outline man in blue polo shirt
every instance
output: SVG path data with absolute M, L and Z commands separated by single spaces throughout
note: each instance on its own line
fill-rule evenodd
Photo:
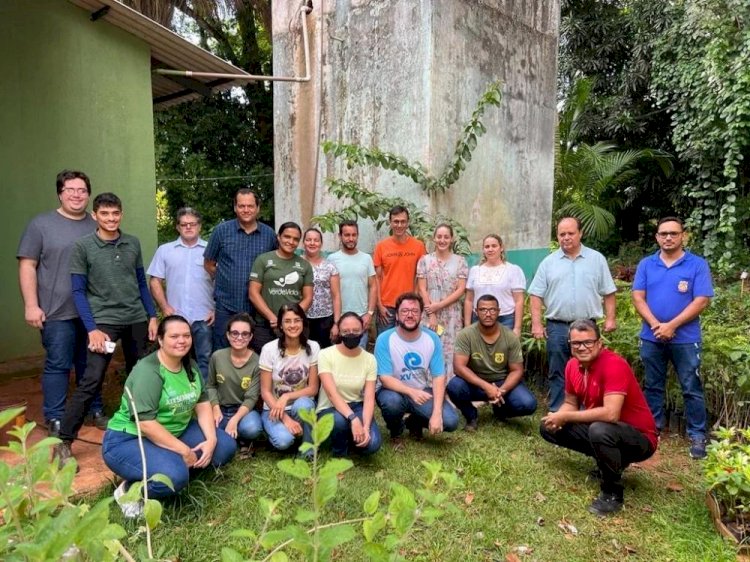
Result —
M 532 334 L 537 339 L 546 338 L 549 370 L 549 389 L 548 402 L 551 413 L 557 411 L 564 401 L 564 370 L 571 355 L 568 339 L 569 327 L 573 321 L 581 319 L 595 320 L 604 316 L 603 332 L 610 332 L 616 329 L 615 311 L 616 307 L 616 288 L 604 256 L 581 243 L 582 236 L 580 219 L 566 216 L 560 220 L 557 227 L 557 237 L 561 248 L 546 257 L 540 265 L 529 288 Z M 542 309 L 544 305 L 545 310 L 546 328 L 542 323 Z
M 204 253 L 204 268 L 214 280 L 215 318 L 213 328 L 213 346 L 214 350 L 229 346 L 225 333 L 228 319 L 238 312 L 246 312 L 254 316 L 254 310 L 248 298 L 248 287 L 251 269 L 255 260 L 260 254 L 277 249 L 277 236 L 271 227 L 257 221 L 261 202 L 257 194 L 249 188 L 241 188 L 236 192 L 234 206 L 236 218 L 219 224 L 214 229 Z
M 706 457 L 706 445 L 707 417 L 701 380 L 699 374 L 701 347 L 700 313 L 707 307 L 714 294 L 709 266 L 704 259 L 684 250 L 684 225 L 680 218 L 667 217 L 658 221 L 656 237 L 660 250 L 655 254 L 645 258 L 639 263 L 633 284 L 632 297 L 635 308 L 643 320 L 640 336 L 640 355 L 645 367 L 645 396 L 656 422 L 658 431 L 662 429 L 665 421 L 664 402 L 668 363 L 672 362 L 683 392 L 688 435 L 691 440 L 690 456 L 698 460 Z

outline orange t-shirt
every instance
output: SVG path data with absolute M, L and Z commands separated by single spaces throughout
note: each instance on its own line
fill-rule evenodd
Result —
M 376 245 L 373 257 L 375 267 L 383 267 L 383 277 L 380 290 L 381 304 L 388 307 L 394 307 L 397 297 L 403 293 L 415 290 L 415 281 L 417 264 L 420 258 L 427 253 L 423 242 L 409 235 L 405 242 L 397 243 L 394 238 L 391 236 Z

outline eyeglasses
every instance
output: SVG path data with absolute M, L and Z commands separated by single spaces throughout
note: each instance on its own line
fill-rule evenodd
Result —
M 84 195 L 88 194 L 88 189 L 86 188 L 63 187 L 60 191 L 65 193 L 68 195 L 74 195 L 72 194 L 80 195 Z
M 401 308 L 403 309 L 399 309 L 399 314 L 408 315 L 412 315 L 417 316 L 421 314 L 421 310 L 419 309 L 413 308 L 415 309 L 411 309 Z
M 248 331 L 242 331 L 242 332 L 235 330 L 233 330 L 228 332 L 229 336 L 234 339 L 248 339 L 251 337 L 252 333 Z
M 493 314 L 498 313 L 499 309 L 495 307 L 483 308 L 485 307 L 481 308 L 477 308 L 476 310 L 478 315 L 482 315 Z
M 182 222 L 178 225 L 182 228 L 192 228 L 196 227 L 199 223 L 197 222 Z
M 592 349 L 595 344 L 600 340 L 595 339 L 593 340 L 583 340 L 577 341 L 569 340 L 569 344 L 571 348 L 577 349 L 584 348 L 588 350 Z
M 656 236 L 662 239 L 673 238 L 673 239 L 678 237 L 683 233 L 681 232 L 658 232 Z

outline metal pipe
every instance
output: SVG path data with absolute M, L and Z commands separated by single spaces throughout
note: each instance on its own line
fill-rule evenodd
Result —
M 244 74 L 219 73 L 182 70 L 160 69 L 154 71 L 158 74 L 168 76 L 198 77 L 250 81 L 269 81 L 292 82 L 309 82 L 311 78 L 310 73 L 310 58 L 307 26 L 305 17 L 311 12 L 306 6 L 306 2 L 303 0 L 303 6 L 299 9 L 302 26 L 303 47 L 304 51 L 305 75 L 302 77 L 290 76 L 269 76 Z

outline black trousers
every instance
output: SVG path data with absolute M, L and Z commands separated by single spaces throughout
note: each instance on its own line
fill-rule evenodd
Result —
M 67 402 L 65 412 L 61 422 L 60 435 L 61 440 L 70 441 L 74 439 L 83 424 L 85 415 L 96 395 L 100 392 L 112 354 L 104 353 L 96 353 L 89 350 L 87 354 L 87 364 L 86 369 L 71 397 Z M 112 342 L 121 341 L 124 354 L 127 374 L 131 371 L 136 362 L 148 351 L 148 322 L 140 322 L 129 325 L 98 325 L 98 329 L 107 334 Z
M 309 339 L 315 341 L 319 344 L 321 349 L 329 347 L 333 344 L 331 340 L 330 333 L 334 323 L 333 320 L 333 315 L 325 317 L 308 319 L 309 325 Z
M 250 345 L 254 352 L 260 355 L 263 346 L 268 343 L 278 338 L 276 330 L 272 329 L 269 322 L 265 319 L 262 321 L 256 321 L 253 330 L 253 338 L 251 341 Z
M 647 437 L 633 426 L 625 423 L 594 422 L 590 424 L 578 423 L 567 424 L 557 432 L 551 432 L 542 425 L 540 429 L 541 436 L 550 443 L 573 450 L 594 458 L 601 473 L 601 488 L 603 492 L 616 494 L 622 500 L 623 491 L 622 474 L 625 468 L 632 463 L 642 461 L 653 455 L 654 449 Z

